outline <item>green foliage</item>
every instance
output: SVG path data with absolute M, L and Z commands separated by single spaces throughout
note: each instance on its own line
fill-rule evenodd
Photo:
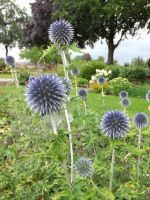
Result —
M 92 61 L 85 63 L 84 67 L 81 69 L 80 75 L 81 77 L 86 79 L 89 80 L 92 78 L 90 77 L 96 73 L 96 69 L 101 69 L 105 68 L 105 64 L 103 62 L 99 61 Z
M 77 82 L 79 87 L 87 87 L 88 85 L 88 80 L 84 78 L 77 78 Z
M 0 58 L 0 71 L 1 71 L 5 70 L 6 66 L 3 58 Z
M 124 90 L 127 91 L 131 88 L 131 83 L 127 80 L 129 79 L 118 77 L 119 78 L 115 78 L 109 81 L 111 82 L 109 82 L 110 84 L 112 94 L 117 95 L 121 92 L 120 91 Z
M 110 66 L 106 66 L 106 70 L 111 70 L 111 74 L 109 76 L 109 80 L 119 77 L 121 68 L 121 66 L 116 65 L 112 65 Z
M 122 70 L 120 75 L 123 77 L 128 79 L 129 81 L 134 82 L 139 82 L 144 83 L 144 82 L 146 79 L 147 75 L 145 70 L 139 67 L 136 67 L 131 66 L 123 68 L 123 70 Z
M 146 61 L 142 60 L 144 59 L 140 57 L 135 57 L 137 58 L 133 58 L 131 64 L 137 66 L 143 67 L 147 67 L 147 65 Z
M 33 47 L 28 49 L 22 50 L 21 50 L 20 54 L 19 54 L 22 59 L 26 59 L 30 61 L 31 62 L 37 63 L 42 55 L 42 50 L 38 47 Z
M 16 42 L 20 42 L 22 37 L 22 33 L 21 29 L 22 23 L 24 23 L 27 19 L 27 15 L 25 11 L 25 9 L 21 9 L 15 2 L 16 1 L 6 0 L 1 0 L 0 7 L 0 44 L 2 44 L 5 46 L 6 54 L 8 54 L 8 47 L 14 47 L 16 44 Z
M 20 85 L 25 86 L 27 83 L 29 79 L 30 73 L 25 70 L 20 70 L 17 72 L 18 76 L 18 80 Z

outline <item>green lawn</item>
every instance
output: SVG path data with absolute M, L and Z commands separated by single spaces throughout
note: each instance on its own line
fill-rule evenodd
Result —
M 88 98 L 87 96 L 87 101 L 86 101 L 88 109 L 92 110 L 93 111 L 99 112 L 103 112 L 107 110 L 116 109 L 122 110 L 122 107 L 120 102 L 120 98 L 116 96 L 108 95 L 107 95 L 104 97 L 105 101 L 105 108 L 103 108 L 102 103 L 102 99 L 100 94 L 98 93 L 92 92 L 94 91 L 89 91 Z M 130 94 L 129 97 L 131 101 L 131 105 L 128 109 L 127 107 L 127 112 L 133 114 L 137 112 L 144 112 L 150 115 L 150 113 L 148 110 L 148 106 L 150 105 L 146 100 L 145 98 L 135 97 L 130 97 Z M 21 93 L 24 93 L 24 90 L 25 88 L 21 86 L 18 88 L 17 88 L 14 86 L 6 86 L 4 87 L 0 86 L 0 94 L 14 94 L 18 92 L 16 91 L 21 91 Z

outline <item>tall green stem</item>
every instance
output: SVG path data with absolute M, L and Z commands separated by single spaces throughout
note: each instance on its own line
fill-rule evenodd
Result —
M 61 49 L 60 51 L 62 59 L 64 70 L 65 79 L 66 78 L 68 78 L 68 75 L 67 64 L 68 66 L 66 56 L 64 50 Z
M 86 116 L 87 114 L 87 108 L 85 100 L 83 100 L 84 107 L 85 113 Z
M 140 176 L 140 155 L 138 155 L 138 159 L 137 168 L 137 176 L 139 182 Z M 138 148 L 140 151 L 141 145 L 141 129 L 139 129 L 138 140 Z
M 114 174 L 114 170 L 115 156 L 115 150 L 113 146 L 112 153 L 112 157 L 110 171 L 110 176 L 109 189 L 112 190 L 113 178 Z
M 57 134 L 57 127 L 56 122 L 53 114 L 52 117 L 50 114 L 50 119 L 53 130 L 54 134 L 58 135 Z
M 75 75 L 75 86 L 76 96 L 78 96 L 78 92 L 77 83 L 77 77 Z

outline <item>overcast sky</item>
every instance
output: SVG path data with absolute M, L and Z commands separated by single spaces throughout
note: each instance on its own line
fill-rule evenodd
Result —
M 138 57 L 139 56 L 146 60 L 146 59 L 150 58 L 150 35 L 149 33 L 148 35 L 146 30 L 140 30 L 137 36 L 133 38 L 130 35 L 127 40 L 122 41 L 115 51 L 114 58 L 121 64 L 125 63 L 126 62 L 131 62 L 132 58 Z M 97 41 L 95 44 L 93 49 L 89 48 L 91 47 L 87 47 L 82 51 L 87 52 L 89 52 L 94 59 L 98 57 L 99 56 L 104 56 L 106 61 L 107 57 L 107 46 L 104 40 L 102 44 L 101 43 L 100 41 Z M 24 0 L 26 1 L 20 0 L 16 0 L 16 1 L 21 7 L 25 7 L 27 9 L 28 13 L 32 13 L 30 11 L 30 7 L 29 3 L 34 2 L 34 0 Z M 19 50 L 16 48 L 9 51 L 9 55 L 11 55 L 15 57 L 18 62 L 19 60 Z M 5 56 L 5 52 L 3 47 L 1 45 L 0 50 L 0 57 L 4 57 Z M 73 57 L 77 56 L 75 55 L 77 54 L 73 54 Z

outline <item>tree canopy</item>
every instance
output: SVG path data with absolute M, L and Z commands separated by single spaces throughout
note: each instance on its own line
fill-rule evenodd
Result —
M 20 7 L 14 2 L 16 1 L 8 0 L 1 0 L 0 5 L 0 44 L 2 44 L 5 46 L 6 54 L 7 56 L 8 52 L 8 48 L 14 47 L 16 45 L 16 41 L 20 43 L 22 36 L 22 30 L 21 32 L 22 23 L 26 21 L 27 17 L 27 15 L 24 9 L 20 9 Z
M 51 16 L 53 8 L 52 4 L 52 0 L 37 0 L 33 3 L 31 3 L 31 6 L 32 16 L 23 26 L 23 39 L 22 44 L 27 47 L 31 47 L 36 46 L 40 47 L 42 46 L 46 47 L 47 46 L 49 42 L 48 35 L 48 29 L 51 23 Z
M 127 34 L 134 36 L 139 28 L 143 28 L 147 23 L 149 19 L 150 14 L 150 7 L 149 0 L 126 0 L 128 1 L 120 0 L 75 0 L 77 1 L 71 0 L 55 0 L 55 2 L 59 8 L 57 14 L 55 14 L 56 19 L 57 18 L 63 17 L 71 22 L 75 30 L 75 39 L 78 43 L 80 47 L 84 47 L 86 44 L 93 45 L 97 40 L 101 39 L 105 39 L 108 46 L 108 61 L 107 59 L 108 64 L 113 64 L 113 59 L 114 51 L 123 39 L 127 37 Z

